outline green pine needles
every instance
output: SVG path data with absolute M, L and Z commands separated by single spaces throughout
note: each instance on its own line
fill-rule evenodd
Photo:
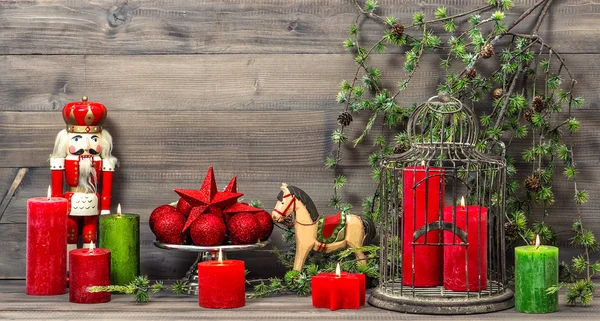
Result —
M 401 21 L 395 17 L 382 15 L 378 2 L 373 0 L 350 0 L 364 19 L 348 28 L 348 38 L 342 41 L 343 47 L 354 56 L 356 71 L 351 79 L 341 81 L 337 102 L 343 106 L 343 113 L 362 113 L 370 116 L 366 124 L 357 138 L 348 137 L 346 129 L 350 124 L 342 121 L 331 137 L 337 149 L 325 160 L 325 167 L 330 168 L 334 174 L 333 194 L 329 205 L 340 210 L 349 210 L 351 206 L 341 200 L 338 192 L 351 182 L 351 177 L 341 176 L 339 165 L 342 159 L 343 146 L 350 144 L 355 147 L 365 143 L 367 137 L 372 136 L 376 151 L 368 157 L 373 179 L 379 181 L 379 166 L 381 159 L 394 153 L 402 153 L 410 148 L 405 125 L 411 112 L 418 105 L 406 102 L 403 94 L 420 68 L 422 57 L 427 54 L 440 55 L 439 73 L 443 78 L 438 87 L 430 92 L 445 92 L 474 107 L 480 118 L 480 139 L 476 149 L 484 151 L 489 140 L 503 140 L 508 148 L 507 159 L 506 240 L 509 247 L 531 243 L 538 233 L 545 244 L 557 244 L 556 232 L 546 220 L 550 207 L 556 202 L 555 187 L 558 180 L 572 181 L 574 204 L 578 213 L 574 219 L 572 243 L 583 248 L 583 254 L 574 258 L 567 270 L 581 278 L 568 286 L 567 300 L 569 304 L 589 304 L 594 292 L 590 277 L 600 272 L 600 263 L 590 262 L 590 254 L 597 251 L 600 247 L 592 231 L 585 229 L 580 207 L 590 199 L 588 193 L 577 185 L 578 168 L 574 157 L 573 146 L 567 139 L 581 128 L 580 121 L 572 115 L 572 111 L 583 106 L 584 99 L 575 94 L 575 80 L 562 55 L 537 34 L 554 0 L 538 0 L 512 21 L 507 21 L 507 13 L 514 5 L 512 0 L 490 0 L 483 6 L 464 12 L 455 12 L 452 8 L 440 7 L 431 12 L 415 12 L 411 21 Z M 385 70 L 375 65 L 370 57 L 399 48 L 404 55 L 403 64 L 405 74 L 393 87 L 381 81 Z M 378 189 L 363 201 L 363 213 L 377 221 L 379 216 Z M 369 43 L 360 34 L 363 25 L 372 22 L 381 26 L 381 37 Z M 528 165 L 526 175 L 518 175 L 515 164 L 517 157 Z M 480 69 L 481 62 L 487 59 L 495 62 Z M 520 24 L 529 17 L 532 23 L 530 28 Z M 396 137 L 389 138 L 390 128 Z
M 118 285 L 100 286 L 93 286 L 88 289 L 89 292 L 101 292 L 122 293 L 132 295 L 135 297 L 136 303 L 145 303 L 149 302 L 151 293 L 157 293 L 168 288 L 160 281 L 155 281 L 152 285 L 146 275 L 141 276 L 137 276 L 133 281 L 126 285 L 122 286 Z M 171 291 L 176 294 L 185 294 L 188 290 L 189 286 L 187 282 L 177 281 L 171 285 Z
M 303 267 L 302 271 L 289 270 L 282 279 L 275 277 L 268 279 L 266 283 L 262 281 L 257 285 L 254 286 L 254 292 L 246 296 L 249 298 L 259 298 L 285 292 L 293 292 L 300 296 L 306 296 L 311 294 L 311 278 L 316 275 L 322 272 L 335 272 L 338 262 L 343 271 L 355 273 L 363 273 L 368 277 L 376 280 L 379 275 L 378 252 L 380 247 L 376 246 L 366 246 L 364 247 L 347 249 L 333 254 L 311 253 L 307 262 Z M 276 256 L 283 265 L 289 268 L 293 267 L 293 252 L 288 252 L 282 255 L 275 247 L 274 252 Z M 353 254 L 357 251 L 363 251 L 367 258 L 367 265 L 358 264 Z M 284 241 L 291 243 L 295 243 L 292 236 L 284 234 Z M 287 233 L 292 233 L 289 229 Z

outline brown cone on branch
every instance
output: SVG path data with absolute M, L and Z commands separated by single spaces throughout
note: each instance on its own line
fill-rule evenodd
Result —
M 504 94 L 504 92 L 502 88 L 495 88 L 492 94 L 493 98 L 498 99 L 500 99 Z
M 528 109 L 524 114 L 524 118 L 527 122 L 531 123 L 534 115 L 535 115 L 535 111 L 531 109 Z
M 392 35 L 396 37 L 397 38 L 401 38 L 404 33 L 405 28 L 403 24 L 399 23 L 394 23 L 392 26 L 391 31 Z
M 494 54 L 494 49 L 492 45 L 488 44 L 486 44 L 481 48 L 480 53 L 481 57 L 485 59 L 492 57 Z
M 536 174 L 527 177 L 525 181 L 525 186 L 529 191 L 534 192 L 538 192 L 541 188 L 542 187 L 541 180 L 539 176 L 539 173 L 534 173 Z
M 473 80 L 477 75 L 477 71 L 473 68 L 468 68 L 466 71 L 466 77 L 471 80 Z
M 337 120 L 339 125 L 345 127 L 349 126 L 353 120 L 352 116 L 349 112 L 345 111 L 338 116 Z
M 540 112 L 544 111 L 547 107 L 547 104 L 545 100 L 540 96 L 535 96 L 532 102 L 532 107 L 536 112 Z
M 395 154 L 401 154 L 407 151 L 408 151 L 409 147 L 407 144 L 400 144 L 395 146 L 393 152 Z
M 516 225 L 511 222 L 506 222 L 504 225 L 505 234 L 507 237 L 511 237 L 515 236 L 517 231 L 516 226 Z

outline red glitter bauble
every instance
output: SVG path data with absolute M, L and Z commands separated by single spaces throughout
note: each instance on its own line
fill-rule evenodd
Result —
M 153 233 L 155 232 L 154 228 L 156 220 L 165 213 L 172 212 L 172 211 L 176 211 L 178 210 L 174 207 L 170 205 L 160 205 L 152 212 L 149 218 L 149 224 L 150 228 Z
M 222 219 L 216 215 L 210 214 L 205 214 L 197 218 L 192 224 L 190 230 L 190 234 L 194 244 L 202 246 L 208 246 L 221 245 L 225 239 L 226 227 Z
M 260 241 L 264 241 L 268 239 L 271 234 L 273 230 L 274 226 L 271 215 L 267 212 L 266 211 L 262 211 L 255 214 L 254 215 L 258 222 L 259 222 L 259 226 L 260 230 L 258 240 Z
M 227 228 L 229 233 L 229 237 L 232 244 L 249 244 L 256 243 L 258 239 L 260 230 L 259 222 L 252 213 L 239 213 L 230 218 L 227 222 Z
M 181 232 L 185 224 L 185 219 L 184 214 L 179 213 L 174 207 L 172 211 L 162 213 L 161 215 L 157 217 L 154 223 L 154 233 L 158 241 L 162 243 L 173 244 L 183 244 L 185 239 L 185 235 Z
M 191 209 L 192 209 L 192 205 L 186 201 L 182 198 L 180 198 L 177 204 L 177 210 L 181 213 L 187 218 L 189 214 Z

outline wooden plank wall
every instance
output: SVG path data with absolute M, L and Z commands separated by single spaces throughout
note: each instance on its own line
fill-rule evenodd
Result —
M 341 46 L 347 27 L 357 19 L 357 11 L 350 0 L 270 0 L 144 1 L 102 0 L 92 1 L 0 1 L 0 198 L 0 278 L 24 278 L 25 269 L 26 198 L 43 195 L 51 178 L 47 160 L 56 134 L 64 125 L 60 113 L 62 106 L 85 95 L 106 105 L 110 111 L 106 125 L 115 139 L 114 154 L 122 161 L 115 180 L 114 202 L 123 204 L 125 211 L 142 215 L 142 271 L 154 278 L 181 278 L 194 256 L 155 249 L 146 221 L 153 207 L 176 200 L 173 188 L 198 188 L 209 165 L 214 165 L 218 184 L 222 187 L 235 174 L 246 200 L 262 199 L 267 208 L 273 205 L 280 181 L 304 187 L 324 214 L 334 212 L 326 207 L 332 188 L 332 172 L 323 168 L 323 160 L 335 150 L 329 138 L 336 126 L 336 117 L 342 108 L 334 102 L 340 79 L 353 77 L 355 69 L 351 56 Z M 578 145 L 576 157 L 581 168 L 580 187 L 590 191 L 591 201 L 583 210 L 584 219 L 596 232 L 600 232 L 598 170 L 600 83 L 600 39 L 596 26 L 600 18 L 600 4 L 581 0 L 556 0 L 539 34 L 563 54 L 579 82 L 576 94 L 586 96 L 585 110 L 575 112 L 582 121 L 582 131 L 571 139 Z M 359 208 L 361 198 L 372 193 L 374 187 L 366 161 L 371 149 L 369 142 L 357 150 L 345 150 L 341 171 L 348 176 L 349 186 L 341 196 Z M 447 6 L 450 12 L 480 6 L 483 1 L 461 0 L 414 1 L 410 0 L 381 0 L 383 15 L 393 15 L 406 23 L 417 9 L 431 16 L 437 6 Z M 559 182 L 556 193 L 559 200 L 547 217 L 559 230 L 565 259 L 580 250 L 569 246 L 569 227 L 574 215 L 570 182 Z M 407 104 L 431 97 L 442 76 L 437 70 L 437 54 L 426 55 L 414 80 L 399 102 Z M 268 250 L 242 255 L 254 277 L 266 277 L 284 271 Z M 397 48 L 374 59 L 385 70 L 386 82 L 396 81 L 405 74 Z M 363 24 L 362 41 L 374 40 L 382 27 L 371 21 Z M 509 19 L 515 19 L 533 0 L 518 1 Z M 348 135 L 356 138 L 366 117 L 358 117 Z M 279 231 L 275 232 L 272 243 L 281 247 Z

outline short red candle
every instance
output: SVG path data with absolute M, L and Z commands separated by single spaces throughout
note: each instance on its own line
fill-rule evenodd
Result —
M 66 293 L 66 258 L 67 236 L 67 202 L 65 198 L 54 197 L 50 198 L 41 197 L 28 199 L 27 204 L 26 271 L 26 295 L 59 295 Z
M 334 273 L 321 273 L 311 278 L 312 303 L 315 308 L 328 308 L 332 310 L 345 309 L 358 309 L 365 304 L 366 298 L 366 279 L 364 274 L 358 273 L 350 273 L 342 272 L 339 277 Z
M 221 262 L 215 260 L 199 263 L 198 267 L 199 306 L 206 308 L 212 308 L 219 309 L 243 307 L 245 304 L 245 269 L 244 262 L 239 260 L 224 260 Z
M 453 212 L 456 207 L 456 226 L 467 233 L 468 250 L 465 245 L 444 245 L 444 288 L 448 290 L 457 291 L 477 291 L 487 289 L 487 216 L 488 212 L 487 208 L 479 206 L 446 206 L 444 209 L 444 221 L 453 223 Z M 444 244 L 459 244 L 463 242 L 450 231 L 444 231 Z M 466 264 L 468 264 L 468 288 L 467 285 Z M 467 225 L 467 210 L 468 212 L 468 228 Z M 468 252 L 468 258 L 465 257 Z
M 443 182 L 443 169 L 423 166 L 403 168 L 403 217 L 402 284 L 407 286 L 426 287 L 438 286 L 442 284 L 443 273 L 442 269 L 443 253 L 441 246 L 434 245 L 430 246 L 421 244 L 441 243 L 442 238 L 439 230 L 429 232 L 414 242 L 419 244 L 413 246 L 414 232 L 428 224 L 440 220 L 440 211 L 443 206 L 444 193 Z M 414 249 L 414 263 L 413 260 L 413 247 Z M 413 282 L 413 270 L 414 272 L 414 285 Z
M 69 294 L 69 301 L 75 303 L 102 303 L 111 301 L 111 292 L 88 292 L 87 289 L 92 286 L 106 286 L 110 285 L 110 263 L 111 257 L 109 249 L 99 248 L 83 248 L 70 251 L 69 256 L 70 285 Z

